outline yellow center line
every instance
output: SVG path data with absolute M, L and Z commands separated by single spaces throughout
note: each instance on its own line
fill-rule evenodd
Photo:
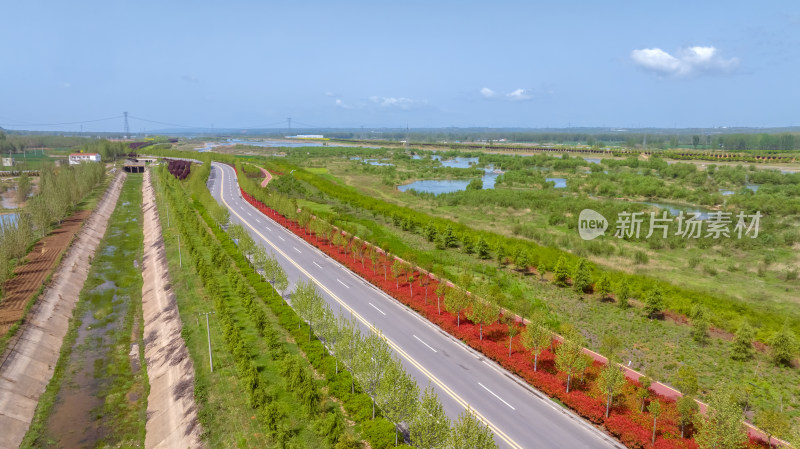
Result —
M 469 407 L 468 403 L 420 364 L 396 344 L 380 332 L 376 327 L 371 324 L 324 285 L 314 277 L 250 224 L 227 203 L 224 198 L 224 170 L 221 168 L 220 197 L 227 208 L 274 249 L 296 267 L 302 273 L 318 285 L 321 289 L 327 293 L 337 302 L 372 331 L 381 336 L 389 345 L 393 349 L 425 375 L 465 409 Z M 473 413 L 480 419 L 489 426 L 496 435 L 506 443 L 513 448 L 522 449 L 522 447 L 514 441 L 476 410 L 470 407 Z

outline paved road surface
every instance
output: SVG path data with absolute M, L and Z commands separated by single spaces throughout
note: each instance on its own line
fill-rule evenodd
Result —
M 208 185 L 214 197 L 230 210 L 232 223 L 242 224 L 256 242 L 274 253 L 286 272 L 292 285 L 299 279 L 312 278 L 335 313 L 357 316 L 364 331 L 371 325 L 381 330 L 395 352 L 422 389 L 429 383 L 433 384 L 448 416 L 454 419 L 468 405 L 493 429 L 498 446 L 512 448 L 592 448 L 623 447 L 608 436 L 598 431 L 586 422 L 529 387 L 489 360 L 448 335 L 394 299 L 385 294 L 262 214 L 241 198 L 234 170 L 226 164 L 213 163 Z

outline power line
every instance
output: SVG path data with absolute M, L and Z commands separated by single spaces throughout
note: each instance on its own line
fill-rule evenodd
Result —
M 8 126 L 53 126 L 70 125 L 92 123 L 111 120 L 115 120 L 124 116 L 118 115 L 111 117 L 80 121 L 69 122 L 55 123 L 29 123 L 19 124 L 3 123 L 3 125 Z
M 137 120 L 145 122 L 157 124 L 166 126 L 170 126 L 182 128 L 196 128 L 207 129 L 207 126 L 193 126 L 177 124 L 146 119 L 130 115 L 127 117 Z

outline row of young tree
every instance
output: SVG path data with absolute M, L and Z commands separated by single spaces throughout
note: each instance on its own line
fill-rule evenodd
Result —
M 337 357 L 337 372 L 339 360 L 353 374 L 353 378 L 372 399 L 374 419 L 376 407 L 379 407 L 384 416 L 395 424 L 395 434 L 397 440 L 398 428 L 403 425 L 407 426 L 411 442 L 417 448 L 496 448 L 492 431 L 468 409 L 460 415 L 456 424 L 451 425 L 433 388 L 428 386 L 421 397 L 416 382 L 405 370 L 400 360 L 393 354 L 389 345 L 380 332 L 374 329 L 363 335 L 355 319 L 349 320 L 342 315 L 337 318 L 317 290 L 313 281 L 299 281 L 291 297 L 291 303 L 296 312 L 309 325 L 309 340 L 314 332 L 332 355 Z
M 56 169 L 52 164 L 41 168 L 38 193 L 28 200 L 26 206 L 18 211 L 16 220 L 4 219 L 0 225 L 0 287 L 10 277 L 16 262 L 24 256 L 34 242 L 47 234 L 52 224 L 58 224 L 71 213 L 74 208 L 88 193 L 102 182 L 106 174 L 104 166 L 100 164 L 80 164 L 76 166 L 63 166 Z M 20 189 L 27 191 L 31 190 L 29 177 L 25 176 L 20 178 Z

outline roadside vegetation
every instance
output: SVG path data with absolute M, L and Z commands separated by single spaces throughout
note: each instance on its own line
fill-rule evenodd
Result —
M 397 167 L 372 166 L 349 158 L 392 158 L 390 151 L 370 149 L 305 148 L 287 151 L 287 159 L 245 158 L 266 165 L 276 177 L 267 189 L 288 194 L 300 206 L 365 239 L 474 291 L 483 288 L 496 290 L 492 300 L 528 318 L 540 310 L 549 328 L 562 333 L 577 329 L 592 349 L 608 354 L 603 342 L 610 333 L 620 337 L 618 357 L 654 378 L 677 386 L 679 369 L 687 367 L 698 373 L 700 398 L 707 398 L 722 380 L 735 379 L 731 390 L 738 392 L 735 400 L 748 418 L 776 409 L 787 419 L 796 413 L 798 376 L 793 364 L 797 353 L 796 320 L 785 320 L 795 312 L 788 289 L 776 314 L 772 305 L 740 301 L 728 297 L 741 291 L 738 287 L 725 293 L 702 287 L 692 289 L 652 280 L 649 275 L 620 273 L 595 263 L 580 262 L 593 256 L 575 257 L 580 248 L 567 252 L 532 244 L 533 251 L 514 251 L 531 243 L 528 238 L 513 238 L 498 215 L 482 213 L 483 220 L 492 219 L 491 225 L 483 224 L 477 213 L 468 220 L 443 220 L 436 216 L 434 201 L 447 201 L 448 194 L 434 199 L 394 193 L 381 188 L 374 175 L 362 176 L 358 172 L 391 171 Z M 751 194 L 758 196 L 769 183 L 792 187 L 791 175 L 748 168 L 722 167 L 709 172 L 722 185 L 725 172 L 760 177 L 763 186 Z M 656 252 L 644 248 L 639 252 L 621 250 L 644 262 Z M 471 235 L 466 224 L 489 227 L 504 234 L 477 230 Z M 569 159 L 552 158 L 544 163 L 582 165 Z M 616 199 L 596 199 L 592 205 L 599 211 L 606 202 L 613 204 Z M 352 183 L 375 198 L 371 198 L 343 186 Z M 781 232 L 786 228 L 766 226 L 765 235 Z M 767 245 L 742 249 L 774 253 Z M 292 176 L 280 176 L 296 169 L 300 162 L 311 169 L 295 171 Z M 565 242 L 556 236 L 542 239 L 551 244 Z M 398 200 L 409 203 L 409 209 L 397 208 Z M 791 278 L 776 277 L 777 282 L 791 284 Z M 623 158 L 621 171 L 633 168 Z M 626 241 L 618 245 L 640 245 L 644 242 Z M 610 173 L 619 168 L 610 163 L 605 167 Z M 595 175 L 594 164 L 582 163 Z M 701 238 L 695 250 L 704 250 Z M 741 195 L 746 202 L 748 193 L 741 189 Z M 724 198 L 734 201 L 737 192 Z M 513 208 L 506 208 L 506 214 L 513 215 Z M 547 207 L 548 201 L 541 201 L 539 207 Z M 622 207 L 637 207 L 625 201 Z M 691 186 L 686 177 L 679 182 Z M 713 277 L 708 283 L 720 285 Z M 545 224 L 542 229 L 559 227 Z M 645 166 L 659 161 L 644 161 Z M 567 193 L 571 190 L 569 174 Z M 658 271 L 669 273 L 663 266 Z
M 205 241 L 213 265 L 200 258 L 200 248 L 187 244 L 203 284 L 214 300 L 214 307 L 223 326 L 223 337 L 233 357 L 237 376 L 243 383 L 249 399 L 248 405 L 254 409 L 265 427 L 268 441 L 281 447 L 293 444 L 303 447 L 355 447 L 363 437 L 374 448 L 392 447 L 398 443 L 398 428 L 401 423 L 409 425 L 412 438 L 417 433 L 419 442 L 431 437 L 430 445 L 442 445 L 446 440 L 486 448 L 495 447 L 490 431 L 467 411 L 452 430 L 432 392 L 427 390 L 425 397 L 431 412 L 418 410 L 418 388 L 391 353 L 387 344 L 379 334 L 361 335 L 356 324 L 336 318 L 311 283 L 300 284 L 291 295 L 292 308 L 276 290 L 286 290 L 285 276 L 277 263 L 261 249 L 237 225 L 228 228 L 238 245 L 222 229 L 227 223 L 227 215 L 206 190 L 204 182 L 208 175 L 208 162 L 194 171 L 189 182 L 196 207 L 204 221 L 198 223 L 196 212 L 180 204 L 189 204 L 189 196 L 184 193 L 181 201 L 180 187 L 163 189 L 176 211 L 177 223 L 192 223 L 192 216 L 204 231 L 195 237 Z M 236 294 L 226 298 L 218 288 L 224 277 Z M 175 186 L 177 182 L 162 171 L 159 179 L 166 186 Z M 439 429 L 433 437 L 425 430 L 429 425 Z M 226 271 L 226 276 L 214 276 L 215 267 Z M 187 243 L 193 238 L 184 233 Z M 201 403 L 200 417 L 205 416 Z M 333 351 L 337 357 L 325 355 Z M 304 420 L 311 420 L 305 425 L 299 424 Z
M 92 266 L 77 305 L 52 379 L 40 400 L 32 424 L 21 447 L 75 447 L 79 444 L 94 447 L 144 447 L 146 401 L 149 388 L 144 363 L 141 308 L 141 260 L 142 256 L 141 197 L 142 176 L 129 175 L 122 189 L 117 206 L 110 219 L 108 228 L 92 262 Z

